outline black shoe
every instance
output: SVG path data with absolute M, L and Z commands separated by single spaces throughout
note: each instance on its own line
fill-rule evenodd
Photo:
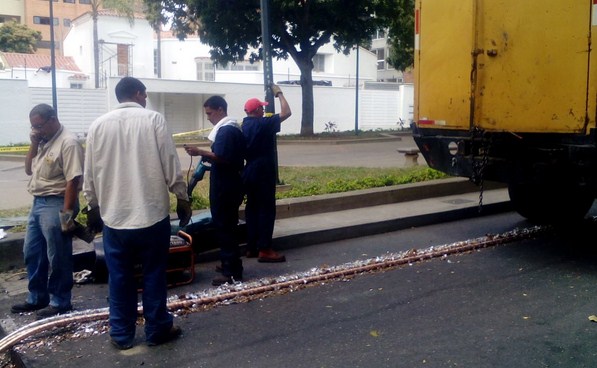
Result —
M 61 308 L 50 305 L 40 310 L 36 313 L 38 319 L 42 319 L 55 316 L 58 315 L 67 313 L 71 311 L 73 307 Z
M 150 346 L 155 346 L 166 343 L 173 340 L 178 338 L 182 333 L 182 331 L 180 327 L 176 326 L 172 326 L 165 335 L 161 336 L 154 340 L 147 341 L 147 345 Z
M 257 258 L 259 255 L 259 251 L 256 249 L 248 249 L 246 252 L 246 257 L 249 258 Z
M 31 304 L 27 302 L 22 303 L 11 306 L 11 312 L 14 313 L 23 313 L 36 311 L 44 308 L 48 305 L 47 304 L 43 304 L 39 305 L 35 304 Z
M 235 284 L 233 283 L 242 281 L 242 276 L 237 277 L 221 275 L 216 277 L 212 280 L 212 285 L 215 286 L 220 286 L 227 283 L 230 284 Z
M 130 343 L 122 344 L 118 342 L 111 338 L 110 341 L 110 342 L 116 349 L 121 350 L 127 350 L 132 348 L 134 344 Z

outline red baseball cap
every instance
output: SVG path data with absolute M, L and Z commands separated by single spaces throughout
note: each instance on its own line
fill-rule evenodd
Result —
M 255 111 L 257 109 L 262 106 L 267 106 L 269 102 L 261 101 L 256 98 L 252 98 L 248 100 L 247 100 L 244 106 L 244 111 L 248 113 Z

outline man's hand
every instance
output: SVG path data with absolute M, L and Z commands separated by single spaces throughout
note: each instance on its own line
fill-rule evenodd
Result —
M 60 210 L 59 213 L 60 222 L 61 226 L 61 230 L 63 233 L 67 233 L 71 232 L 75 229 L 75 225 L 73 216 L 74 212 L 71 210 Z
M 276 98 L 278 95 L 282 93 L 282 92 L 279 86 L 275 84 L 271 84 L 271 88 L 272 92 Z
M 38 132 L 32 131 L 30 133 L 30 140 L 32 144 L 33 145 L 38 146 L 42 139 L 41 135 Z
M 189 222 L 192 214 L 192 210 L 189 201 L 180 199 L 177 199 L 177 205 L 176 212 L 180 221 L 179 222 L 179 226 L 182 227 L 186 226 Z
M 83 208 L 82 212 L 87 215 L 87 226 L 89 230 L 95 233 L 99 233 L 102 232 L 103 226 L 103 220 L 101 219 L 99 206 L 92 209 L 88 207 L 84 209 Z

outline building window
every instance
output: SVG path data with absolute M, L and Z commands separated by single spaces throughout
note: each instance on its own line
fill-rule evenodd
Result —
M 202 81 L 215 81 L 215 70 L 214 63 L 210 60 L 196 60 L 197 80 Z
M 36 24 L 46 25 L 50 25 L 50 18 L 48 17 L 33 16 L 33 23 Z M 54 22 L 54 26 L 58 26 L 59 25 L 59 21 L 58 18 L 53 18 Z
M 375 34 L 373 35 L 373 39 L 382 39 L 386 38 L 386 34 L 385 30 L 381 29 L 383 30 L 377 30 Z
M 64 3 L 70 3 L 74 4 L 75 2 L 75 0 L 63 0 Z
M 315 72 L 325 72 L 325 55 L 317 54 L 312 59 L 314 67 L 313 70 Z
M 374 52 L 376 53 L 377 57 L 377 70 L 384 70 L 386 62 L 385 61 L 385 50 L 382 48 L 378 49 L 375 49 Z
M 37 48 L 40 49 L 50 49 L 51 47 L 51 41 L 49 41 L 41 40 L 36 43 Z M 60 43 L 56 42 L 54 44 L 55 51 L 56 50 L 60 49 Z
M 79 3 L 82 4 L 91 4 L 91 0 L 79 0 Z
M 0 15 L 0 24 L 7 23 L 5 22 L 13 21 L 18 23 L 20 22 L 20 18 L 19 16 L 5 15 Z
M 63 23 L 64 27 L 70 27 L 71 25 L 71 19 L 65 18 L 64 20 L 63 18 Z
M 129 50 L 129 45 L 125 44 L 117 44 L 117 56 L 118 72 L 118 76 L 129 76 L 130 68 L 129 60 L 130 60 L 129 54 L 130 48 Z
M 75 82 L 71 82 L 70 84 L 70 88 L 73 89 L 81 89 L 83 88 L 83 84 L 81 83 Z

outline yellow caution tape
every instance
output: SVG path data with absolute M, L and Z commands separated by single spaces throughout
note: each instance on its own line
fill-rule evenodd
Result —
M 29 150 L 29 146 L 10 146 L 6 147 L 0 147 L 0 153 L 6 153 L 21 152 L 25 152 Z
M 184 132 L 173 134 L 173 137 L 182 137 L 195 135 L 204 133 L 212 130 L 211 129 L 211 128 L 207 129 L 204 129 L 186 132 Z

